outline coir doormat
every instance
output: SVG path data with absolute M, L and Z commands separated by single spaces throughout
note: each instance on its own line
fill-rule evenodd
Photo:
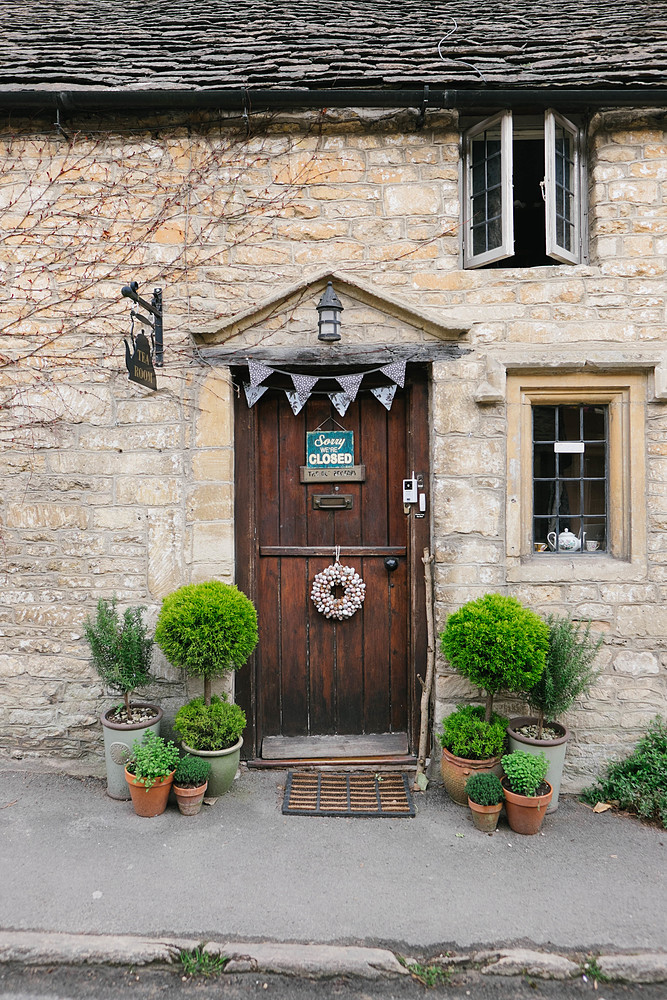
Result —
M 380 774 L 358 773 L 288 772 L 282 811 L 285 815 L 378 817 L 393 818 L 415 816 L 415 809 L 407 777 L 404 773 L 386 773 Z

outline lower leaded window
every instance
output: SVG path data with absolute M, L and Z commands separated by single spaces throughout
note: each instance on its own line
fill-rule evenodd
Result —
M 574 554 L 607 551 L 608 467 L 608 405 L 576 405 L 533 405 L 532 410 L 533 436 L 533 543 L 535 552 L 550 551 Z

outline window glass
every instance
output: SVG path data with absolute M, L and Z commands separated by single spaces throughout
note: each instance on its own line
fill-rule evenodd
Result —
M 500 124 L 496 124 L 475 137 L 472 143 L 472 239 L 473 252 L 476 255 L 498 247 L 502 244 L 502 185 Z
M 565 552 L 576 556 L 607 549 L 607 426 L 608 406 L 567 405 L 537 406 L 532 407 L 533 421 L 533 541 L 535 551 Z

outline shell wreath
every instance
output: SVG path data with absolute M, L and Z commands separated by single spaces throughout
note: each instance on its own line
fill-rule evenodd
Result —
M 319 612 L 327 618 L 334 618 L 341 620 L 352 617 L 361 607 L 364 601 L 366 585 L 354 568 L 342 565 L 339 561 L 337 551 L 335 562 L 316 575 L 313 581 L 311 592 L 311 598 Z M 337 598 L 334 593 L 334 589 L 337 585 L 343 588 L 343 594 Z

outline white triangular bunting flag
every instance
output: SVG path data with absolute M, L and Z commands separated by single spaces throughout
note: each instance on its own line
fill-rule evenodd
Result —
M 308 400 L 300 398 L 295 390 L 285 390 L 285 393 L 295 416 L 298 414 Z
M 339 393 L 330 393 L 328 394 L 332 404 L 340 415 L 344 416 L 352 400 L 344 391 Z
M 272 374 L 273 374 L 273 369 L 262 363 L 249 359 L 248 361 L 248 365 L 250 380 L 250 385 L 253 387 L 258 385 Z
M 358 373 L 354 374 L 336 376 L 336 381 L 338 381 L 344 393 L 349 397 L 351 402 L 355 400 L 365 373 Z
M 304 404 L 306 402 L 314 385 L 318 382 L 318 376 L 312 376 L 292 373 L 291 376 L 296 392 Z
M 268 386 L 253 386 L 247 383 L 244 383 L 244 390 L 249 408 L 251 408 L 261 397 L 267 390 Z
M 397 361 L 381 368 L 380 371 L 389 378 L 402 387 L 404 387 L 405 380 L 406 362 L 404 361 Z
M 391 386 L 385 386 L 371 389 L 371 391 L 376 397 L 385 407 L 389 411 L 391 408 L 397 387 L 395 384 Z

